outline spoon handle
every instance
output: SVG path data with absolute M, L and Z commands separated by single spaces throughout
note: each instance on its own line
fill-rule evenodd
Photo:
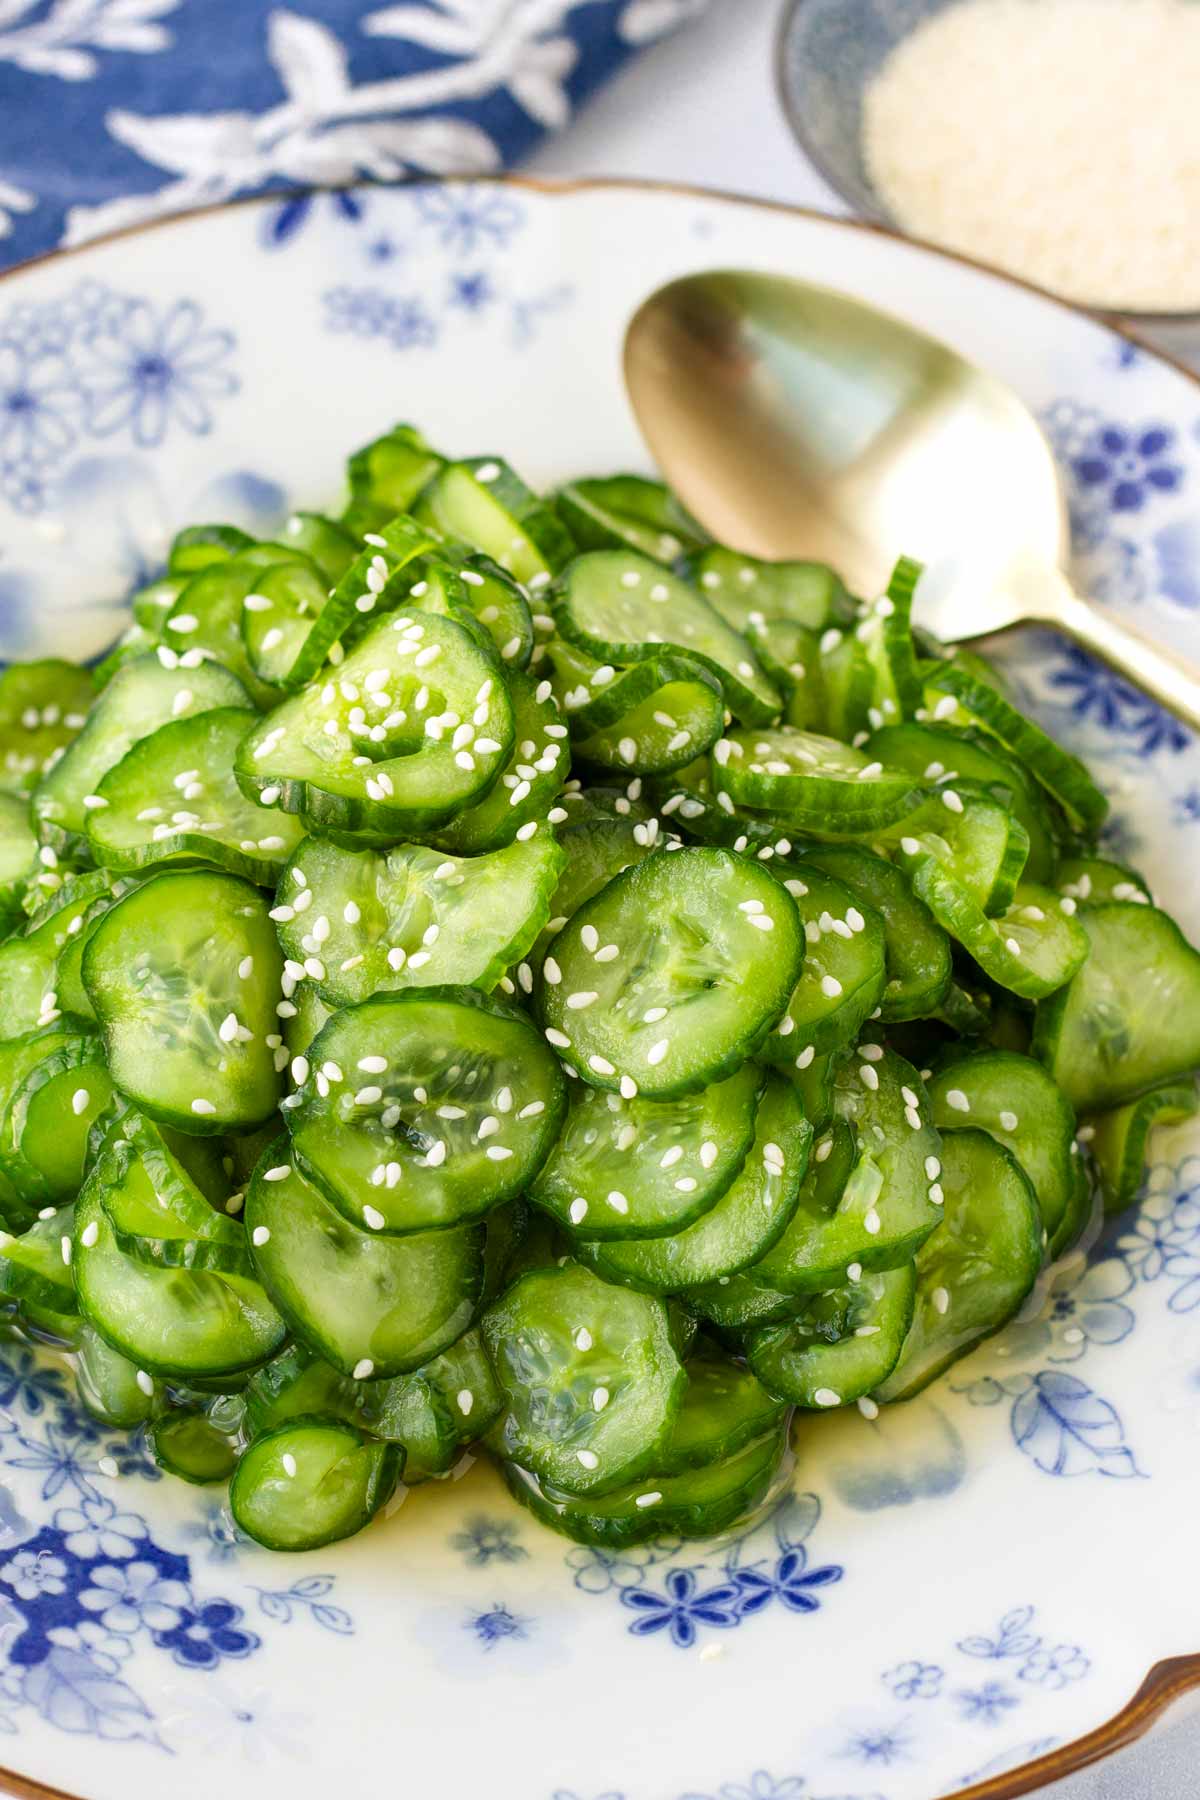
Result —
M 1200 667 L 1086 603 L 1062 586 L 1051 609 L 1047 608 L 1047 619 L 1193 728 L 1200 733 Z

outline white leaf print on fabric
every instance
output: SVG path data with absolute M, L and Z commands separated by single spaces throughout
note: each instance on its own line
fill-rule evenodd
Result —
M 0 181 L 0 238 L 8 236 L 13 228 L 13 213 L 28 213 L 37 205 L 37 198 L 34 194 L 4 181 Z
M 709 0 L 630 0 L 630 4 L 623 10 L 618 23 L 618 35 L 627 43 L 640 46 L 651 42 L 707 10 Z
M 224 200 L 275 179 L 334 185 L 364 175 L 391 179 L 413 170 L 436 174 L 487 172 L 499 166 L 499 152 L 489 134 L 459 117 L 395 117 L 485 93 L 504 83 L 505 73 L 475 62 L 353 85 L 339 39 L 320 22 L 280 8 L 269 17 L 268 50 L 287 97 L 262 113 L 185 114 L 150 117 L 116 108 L 105 117 L 110 134 L 147 161 L 177 177 L 153 193 L 123 197 L 94 206 L 77 206 L 68 211 L 64 242 L 72 244 L 161 215 Z M 528 98 L 550 111 L 555 105 L 551 72 L 536 62 L 530 68 L 536 85 Z
M 10 62 L 26 73 L 52 76 L 69 81 L 91 80 L 98 73 L 97 50 L 151 54 L 170 47 L 170 33 L 155 21 L 176 10 L 181 0 L 56 0 L 39 20 L 29 18 L 37 9 L 37 0 L 0 0 L 0 62 Z

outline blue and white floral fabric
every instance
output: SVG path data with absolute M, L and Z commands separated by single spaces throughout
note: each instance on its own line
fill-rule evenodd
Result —
M 566 126 L 575 108 L 635 51 L 706 8 L 709 0 L 410 0 L 375 6 L 351 0 L 298 0 L 296 7 L 272 6 L 260 0 L 0 0 L 0 265 L 167 214 L 268 188 L 346 183 L 359 178 L 395 179 L 410 173 L 483 173 L 513 164 L 546 133 Z

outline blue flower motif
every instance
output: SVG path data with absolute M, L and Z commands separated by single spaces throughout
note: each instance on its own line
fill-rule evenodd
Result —
M 181 1581 L 163 1577 L 154 1562 L 139 1560 L 118 1564 L 101 1564 L 90 1569 L 90 1585 L 80 1592 L 79 1604 L 96 1617 L 107 1632 L 130 1636 L 144 1627 L 160 1636 L 178 1629 L 192 1599 L 189 1588 Z
M 207 1561 L 218 1563 L 234 1562 L 249 1541 L 233 1521 L 226 1506 L 210 1500 L 203 1505 L 200 1519 L 191 1521 L 182 1528 L 184 1536 L 205 1546 L 207 1550 Z
M 1193 786 L 1175 796 L 1172 803 L 1174 822 L 1179 825 L 1200 823 L 1200 786 Z
M 1037 1633 L 1030 1629 L 1035 1615 L 1035 1607 L 1027 1605 L 1012 1610 L 1001 1618 L 994 1638 L 983 1634 L 971 1635 L 958 1642 L 957 1648 L 966 1655 L 986 1660 L 1002 1660 L 1012 1657 L 1025 1657 L 1039 1647 L 1041 1641 Z
M 527 1549 L 516 1541 L 517 1527 L 515 1523 L 505 1520 L 496 1520 L 480 1515 L 468 1519 L 463 1530 L 453 1535 L 449 1540 L 451 1547 L 461 1552 L 466 1562 L 473 1566 L 485 1566 L 494 1561 L 509 1563 L 520 1561 L 529 1555 Z
M 941 1690 L 945 1671 L 938 1665 L 922 1663 L 916 1659 L 903 1663 L 884 1673 L 881 1678 L 898 1700 L 907 1702 L 917 1699 L 929 1699 L 937 1697 Z
M 92 335 L 77 360 L 86 395 L 89 430 L 102 438 L 128 429 L 139 448 L 153 448 L 162 442 L 173 422 L 196 436 L 209 432 L 213 423 L 213 401 L 237 391 L 239 380 L 228 364 L 235 342 L 232 332 L 207 326 L 196 302 L 182 299 L 159 313 L 146 302 L 137 302 L 119 326 Z
M 336 189 L 326 193 L 312 190 L 288 197 L 278 208 L 268 211 L 264 218 L 263 240 L 267 248 L 279 248 L 293 238 L 314 215 L 317 208 L 329 208 L 337 218 L 355 225 L 363 218 L 366 209 L 363 201 L 354 191 Z
M 1048 678 L 1050 686 L 1065 695 L 1069 710 L 1076 718 L 1089 720 L 1104 729 L 1133 739 L 1136 753 L 1146 758 L 1164 749 L 1175 753 L 1188 747 L 1192 738 L 1173 716 L 1076 645 L 1062 645 L 1063 666 L 1053 669 Z
M 1010 1693 L 1001 1682 L 991 1681 L 976 1690 L 960 1690 L 956 1696 L 965 1719 L 972 1723 L 994 1724 L 1002 1720 L 1008 1711 L 1019 1704 L 1018 1698 Z
M 42 1361 L 27 1347 L 12 1344 L 6 1345 L 0 1357 L 0 1406 L 6 1407 L 17 1404 L 32 1416 L 40 1415 L 45 1405 L 60 1406 L 66 1399 L 63 1371 Z
M 77 1492 L 85 1499 L 96 1499 L 100 1497 L 92 1478 L 99 1473 L 98 1460 L 86 1446 L 86 1439 L 65 1429 L 47 1423 L 44 1442 L 19 1434 L 15 1440 L 26 1453 L 20 1456 L 7 1456 L 5 1460 L 13 1467 L 29 1470 L 43 1475 L 42 1498 L 48 1501 L 64 1490 Z
M 1177 1170 L 1161 1166 L 1150 1175 L 1149 1192 L 1131 1228 L 1117 1239 L 1117 1248 L 1129 1268 L 1140 1281 L 1150 1284 L 1165 1278 L 1175 1285 L 1167 1305 L 1173 1312 L 1189 1312 L 1200 1303 L 1200 1157 L 1186 1157 Z
M 342 286 L 331 290 L 325 296 L 327 329 L 367 338 L 382 338 L 395 348 L 429 347 L 436 341 L 437 329 L 434 320 L 417 298 L 390 295 L 381 290 L 369 288 L 355 289 Z
M 511 1639 L 527 1639 L 530 1635 L 530 1620 L 514 1613 L 504 1603 L 497 1603 L 487 1611 L 470 1615 L 466 1623 L 466 1629 L 474 1632 L 485 1651 L 491 1651 L 498 1643 Z
M 16 468 L 26 464 L 35 468 L 57 461 L 76 440 L 75 422 L 80 412 L 79 385 L 67 361 L 53 353 L 32 354 L 16 343 L 0 341 L 0 459 Z
M 450 280 L 449 304 L 470 312 L 480 312 L 495 299 L 495 291 L 491 280 L 487 273 L 481 270 L 470 273 L 453 273 Z
M 642 1585 L 649 1570 L 677 1555 L 682 1548 L 683 1540 L 676 1534 L 625 1550 L 619 1554 L 588 1546 L 577 1546 L 567 1553 L 566 1564 L 573 1572 L 574 1585 L 581 1591 L 596 1595 Z
M 415 189 L 417 210 L 421 220 L 435 230 L 443 247 L 456 254 L 471 255 L 488 245 L 500 247 L 506 244 L 523 222 L 523 212 L 516 202 L 501 190 L 464 184 L 449 184 L 444 187 L 429 184 Z
M 840 1565 L 828 1565 L 812 1569 L 807 1569 L 807 1553 L 803 1547 L 798 1547 L 782 1555 L 769 1573 L 753 1568 L 738 1569 L 733 1578 L 741 1593 L 738 1610 L 742 1616 L 749 1616 L 761 1610 L 775 1598 L 792 1612 L 809 1613 L 818 1610 L 820 1603 L 814 1591 L 840 1581 L 845 1573 Z
M 841 1755 L 868 1764 L 877 1763 L 888 1766 L 907 1757 L 913 1738 L 906 1728 L 906 1722 L 902 1721 L 891 1727 L 883 1727 L 856 1732 L 847 1741 Z
M 1172 456 L 1176 446 L 1176 432 L 1170 427 L 1159 423 L 1131 429 L 1111 422 L 1098 427 L 1085 449 L 1073 460 L 1073 472 L 1082 489 L 1100 492 L 1113 512 L 1139 512 L 1149 499 L 1159 494 L 1178 492 L 1183 483 L 1184 469 Z
M 754 1772 L 746 1783 L 726 1783 L 721 1785 L 714 1795 L 687 1794 L 680 1800 L 799 1800 L 806 1795 L 807 1785 L 803 1777 L 793 1776 L 777 1778 L 764 1769 Z
M 628 1629 L 637 1636 L 651 1635 L 665 1629 L 678 1647 L 687 1648 L 695 1643 L 698 1625 L 729 1628 L 738 1624 L 741 1614 L 742 1592 L 736 1580 L 718 1585 L 704 1592 L 698 1592 L 697 1573 L 692 1569 L 672 1569 L 665 1575 L 663 1595 L 641 1588 L 626 1588 L 621 1593 L 621 1603 L 639 1615 Z
M 1047 1321 L 1052 1343 L 1049 1360 L 1060 1363 L 1077 1360 L 1093 1345 L 1110 1346 L 1123 1341 L 1134 1328 L 1135 1315 L 1122 1299 L 1135 1284 L 1127 1268 L 1118 1258 L 1107 1258 L 1085 1268 L 1077 1283 L 1052 1294 Z
M 84 1500 L 79 1507 L 59 1508 L 54 1515 L 54 1528 L 64 1534 L 64 1548 L 73 1556 L 81 1560 L 103 1559 L 113 1562 L 132 1558 L 142 1550 L 148 1538 L 148 1526 L 139 1515 L 129 1512 L 118 1512 L 115 1503 L 105 1496 Z
M 175 1661 L 185 1666 L 207 1669 L 215 1668 L 223 1657 L 241 1658 L 259 1648 L 261 1641 L 257 1635 L 241 1627 L 242 1609 L 229 1601 L 220 1599 L 183 1609 L 175 1627 L 154 1632 L 154 1644 L 171 1651 Z
M 33 1601 L 43 1596 L 58 1596 L 65 1592 L 68 1584 L 69 1566 L 62 1558 L 43 1551 L 20 1550 L 0 1568 L 0 1580 L 8 1584 L 17 1598 L 27 1601 Z
M 1084 1677 L 1090 1671 L 1091 1661 L 1078 1646 L 1060 1645 L 1051 1648 L 1042 1645 L 1032 1653 L 1018 1672 L 1019 1680 L 1057 1690 Z

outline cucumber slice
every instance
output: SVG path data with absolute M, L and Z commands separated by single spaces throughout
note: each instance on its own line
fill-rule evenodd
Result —
M 297 584 L 290 594 L 284 570 L 273 569 L 255 579 L 253 592 L 244 599 L 241 623 L 242 636 L 287 669 L 286 686 L 293 690 L 330 673 L 323 665 L 341 667 L 340 654 L 350 649 L 385 613 L 410 612 L 415 604 L 424 612 L 427 604 L 419 598 L 429 586 L 420 580 L 426 555 L 435 545 L 437 535 L 400 516 L 367 535 L 364 549 L 347 568 L 327 596 L 309 584 Z M 376 723 L 389 710 L 383 701 L 369 723 Z M 456 609 L 446 604 L 436 609 L 449 617 Z M 280 642 L 268 635 L 272 630 L 283 633 Z
M 245 1207 L 246 1229 L 259 1279 L 294 1331 L 329 1364 L 357 1380 L 381 1379 L 419 1366 L 454 1342 L 470 1323 L 482 1285 L 483 1227 L 469 1227 L 394 1238 L 380 1237 L 349 1223 L 294 1167 L 287 1138 L 280 1138 L 268 1148 L 249 1185 Z
M 800 972 L 804 941 L 794 901 L 764 868 L 722 850 L 697 848 L 656 855 L 619 875 L 571 917 L 543 964 L 538 1000 L 551 1043 L 594 1085 L 663 1099 L 693 1091 L 733 1071 L 756 1050 L 783 1009 Z
M 865 646 L 854 631 L 841 632 L 834 626 L 822 633 L 819 643 L 819 679 L 817 683 L 822 703 L 820 730 L 832 738 L 852 744 L 860 743 L 868 731 L 876 690 L 876 671 Z
M 624 1099 L 576 1082 L 563 1132 L 529 1194 L 564 1226 L 583 1231 L 589 1239 L 662 1237 L 679 1231 L 710 1211 L 736 1178 L 753 1141 L 762 1076 L 750 1063 L 725 1080 L 691 1095 L 669 1100 Z
M 1200 1063 L 1200 957 L 1167 914 L 1138 902 L 1110 902 L 1081 909 L 1077 918 L 1091 948 L 1086 961 L 1069 985 L 1038 1006 L 1032 1051 L 1047 1067 L 1069 1101 L 1081 1112 L 1104 1111 L 1191 1071 Z
M 767 1435 L 777 1438 L 788 1404 L 768 1391 L 750 1370 L 735 1363 L 711 1345 L 704 1344 L 686 1367 L 687 1384 L 672 1428 L 655 1473 L 673 1477 L 732 1457 L 749 1444 L 757 1444 Z
M 1042 1066 L 1029 1057 L 1000 1050 L 986 1050 L 952 1060 L 929 1080 L 928 1089 L 934 1121 L 942 1132 L 969 1125 L 989 1132 L 1013 1154 L 1034 1187 L 1052 1255 L 1058 1253 L 1057 1245 L 1074 1192 L 1077 1160 L 1074 1110 Z
M 74 1216 L 72 1207 L 59 1210 L 49 1218 L 35 1220 L 19 1237 L 0 1231 L 0 1302 L 6 1305 L 15 1302 L 25 1311 L 35 1309 L 60 1317 L 76 1313 L 77 1305 L 69 1261 L 63 1256 L 63 1242 L 70 1243 Z
M 227 1481 L 237 1465 L 237 1452 L 229 1437 L 219 1431 L 202 1414 L 174 1411 L 157 1418 L 149 1430 L 149 1444 L 156 1463 L 168 1473 L 198 1485 Z
M 347 473 L 352 499 L 353 524 L 360 530 L 372 529 L 372 524 L 408 512 L 416 498 L 443 465 L 444 460 L 414 426 L 401 423 L 353 453 L 348 460 Z
M 1014 756 L 976 729 L 912 722 L 886 726 L 874 732 L 864 749 L 891 767 L 907 769 L 927 784 L 951 784 L 962 780 L 971 783 L 1013 813 L 1027 831 L 1030 842 L 1025 872 L 1029 879 L 1043 883 L 1050 881 L 1056 862 L 1055 838 L 1049 804 L 1041 789 Z
M 48 771 L 85 724 L 86 715 L 96 696 L 96 687 L 88 670 L 58 659 L 10 663 L 0 674 L 0 790 L 17 795 L 28 794 Z
M 764 731 L 729 733 L 713 751 L 713 782 L 735 805 L 768 810 L 799 829 L 828 830 L 833 834 L 878 831 L 913 812 L 921 795 L 907 771 L 890 770 L 844 743 L 812 733 L 781 727 Z
M 317 567 L 327 584 L 335 584 L 345 572 L 358 552 L 358 545 L 354 536 L 335 520 L 319 513 L 301 510 L 289 514 L 281 536 L 288 545 L 309 558 Z
M 693 1223 L 669 1236 L 584 1243 L 579 1253 L 605 1277 L 649 1292 L 670 1293 L 703 1286 L 758 1262 L 785 1229 L 794 1214 L 809 1158 L 812 1133 L 793 1088 L 776 1078 L 766 1083 L 756 1116 L 754 1141 L 739 1173 L 717 1203 Z
M 605 478 L 585 478 L 566 485 L 555 494 L 555 508 L 577 544 L 583 550 L 626 548 L 667 564 L 704 543 L 708 536 L 663 483 L 637 475 L 624 474 Z
M 88 798 L 95 795 L 103 776 L 117 765 L 135 743 L 172 719 L 183 719 L 216 707 L 246 707 L 248 698 L 244 685 L 229 669 L 209 660 L 182 667 L 173 652 L 166 652 L 166 663 L 156 655 L 138 656 L 123 664 L 93 704 L 85 726 L 35 788 L 32 800 L 34 818 L 43 830 L 84 837 L 89 820 Z
M 745 1282 L 759 1287 L 775 1301 L 780 1295 L 805 1295 L 830 1289 L 845 1279 L 847 1264 L 870 1244 L 871 1235 L 862 1227 L 847 1240 L 846 1222 L 838 1219 L 839 1208 L 860 1155 L 854 1131 L 842 1118 L 835 1118 L 816 1140 L 795 1212 L 785 1232 L 768 1252 L 745 1272 Z M 744 1306 L 749 1309 L 750 1295 L 744 1295 Z
M 240 742 L 258 723 L 259 715 L 248 708 L 215 708 L 194 717 L 171 721 L 139 740 L 98 784 L 96 797 L 105 803 L 88 814 L 88 842 L 96 862 L 119 871 L 132 871 L 162 863 L 207 863 L 268 884 L 303 837 L 303 827 L 291 816 L 265 813 L 260 803 L 246 799 L 233 776 L 233 762 Z
M 855 1129 L 859 1155 L 822 1248 L 830 1260 L 846 1268 L 853 1259 L 869 1269 L 892 1268 L 907 1263 L 940 1220 L 940 1196 L 933 1167 L 940 1154 L 940 1142 L 918 1071 L 895 1053 L 866 1043 L 836 1073 L 834 1096 L 836 1112 Z
M 918 855 L 930 855 L 988 916 L 1003 912 L 1011 903 L 1028 858 L 1029 835 L 1011 811 L 977 787 L 961 782 L 930 793 L 910 815 L 877 835 L 873 847 L 899 857 L 905 867 Z
M 857 1279 L 811 1297 L 790 1321 L 754 1330 L 746 1344 L 750 1366 L 769 1393 L 798 1407 L 821 1410 L 848 1404 L 871 1392 L 889 1375 L 900 1356 L 913 1316 L 917 1282 L 914 1264 L 880 1272 L 863 1272 Z
M 1060 804 L 1082 829 L 1092 834 L 1099 830 L 1108 812 L 1108 803 L 1080 761 L 1047 736 L 1039 727 L 1019 713 L 997 689 L 957 660 L 938 665 L 929 675 L 929 686 L 939 694 L 955 697 L 961 708 L 994 735 Z
M 442 988 L 383 995 L 335 1014 L 314 1040 L 307 1059 L 311 1069 L 287 1113 L 295 1153 L 311 1178 L 350 1221 L 374 1230 L 403 1233 L 467 1223 L 523 1190 L 536 1173 L 559 1132 L 565 1106 L 565 1083 L 555 1058 L 525 1016 L 469 988 Z
M 257 1282 L 242 1276 L 177 1268 L 157 1268 L 120 1252 L 101 1195 L 101 1181 L 95 1172 L 85 1184 L 75 1210 L 72 1259 L 79 1308 L 89 1324 L 116 1350 L 148 1374 L 188 1380 L 225 1375 L 256 1366 L 278 1351 L 285 1332 L 284 1323 Z
M 763 619 L 756 613 L 746 629 L 746 635 L 766 672 L 785 697 L 785 723 L 800 729 L 818 729 L 822 718 L 819 645 L 818 634 L 784 619 Z
M 603 1495 L 577 1498 L 541 1482 L 533 1472 L 510 1461 L 502 1469 L 511 1492 L 542 1523 L 581 1543 L 614 1551 L 649 1540 L 677 1535 L 686 1538 L 713 1537 L 749 1516 L 767 1498 L 780 1471 L 787 1443 L 786 1433 L 779 1430 L 722 1461 L 672 1477 L 647 1477 Z
M 0 945 L 0 988 L 4 1001 L 4 1028 L 7 1036 L 16 1036 L 57 1020 L 70 1002 L 86 1017 L 91 1007 L 73 979 L 60 983 L 60 961 L 75 941 L 86 937 L 85 925 L 97 900 L 112 898 L 114 879 L 107 871 L 62 879 L 54 870 L 57 885 L 26 925 Z
M 333 1007 L 361 1002 L 376 992 L 449 984 L 473 985 L 489 992 L 509 966 L 527 954 L 550 916 L 551 895 L 567 858 L 550 834 L 541 835 L 471 859 L 451 857 L 418 844 L 399 844 L 386 853 L 343 849 L 321 839 L 304 839 L 281 878 L 275 912 L 284 953 L 299 965 L 315 958 L 325 973 L 313 983 L 324 1000 Z
M 251 547 L 254 541 L 245 531 L 229 523 L 189 525 L 176 533 L 169 550 L 167 564 L 169 576 L 186 579 L 212 565 L 225 562 Z
M 1033 1286 L 1042 1262 L 1042 1221 L 1033 1187 L 1014 1157 L 989 1134 L 969 1128 L 946 1132 L 942 1152 L 945 1204 L 943 1224 L 916 1253 L 917 1291 L 913 1321 L 896 1367 L 874 1392 L 879 1402 L 911 1398 L 961 1355 L 1012 1318 Z
M 724 726 L 724 701 L 720 683 L 702 662 L 679 653 L 662 654 L 632 665 L 598 688 L 565 685 L 559 696 L 571 724 L 576 752 L 586 761 L 605 767 L 646 774 L 660 774 L 683 766 L 715 744 Z M 606 668 L 576 653 L 570 659 L 571 674 L 578 677 L 581 660 L 594 681 Z
M 1068 984 L 1088 957 L 1088 940 L 1078 920 L 1065 914 L 1057 894 L 1028 882 L 1019 884 L 1010 905 L 999 918 L 989 918 L 956 879 L 940 863 L 912 840 L 901 845 L 901 854 L 914 890 L 942 927 L 964 947 L 991 981 L 1026 999 L 1041 1000 Z
M 1197 1114 L 1198 1098 L 1194 1078 L 1152 1090 L 1133 1101 L 1087 1121 L 1090 1132 L 1090 1148 L 1099 1177 L 1106 1213 L 1122 1211 L 1138 1198 L 1149 1166 L 1149 1134 L 1157 1127 L 1175 1124 Z
M 656 657 L 660 646 L 671 646 L 704 664 L 717 676 L 733 714 L 752 724 L 765 724 L 779 713 L 783 699 L 762 669 L 745 639 L 732 629 L 694 588 L 656 563 L 631 551 L 590 551 L 571 562 L 554 592 L 555 623 L 561 636 L 602 663 L 624 665 Z
M 492 850 L 534 836 L 550 813 L 571 765 L 566 726 L 562 722 L 548 682 L 514 669 L 506 678 L 513 716 L 512 747 L 500 775 L 484 799 L 466 808 L 429 839 L 432 843 L 449 851 L 468 854 Z
M 823 1131 L 831 1122 L 833 1115 L 833 1080 L 843 1052 L 814 1055 L 811 1060 L 804 1059 L 802 1051 L 781 1069 L 800 1096 L 805 1114 L 816 1132 Z
M 952 978 L 950 941 L 923 903 L 916 898 L 904 873 L 892 863 L 856 845 L 815 845 L 806 850 L 804 866 L 795 872 L 804 879 L 809 864 L 842 882 L 858 903 L 860 911 L 873 909 L 883 923 L 886 980 L 879 1002 L 881 1020 L 889 1023 L 923 1017 L 940 1005 Z
M 101 1040 L 93 1032 L 59 1033 L 48 1041 L 46 1028 L 0 1046 L 0 1068 L 13 1069 L 13 1048 L 27 1045 L 39 1058 L 14 1087 L 5 1081 L 0 1089 L 0 1167 L 22 1200 L 29 1206 L 60 1205 L 74 1198 L 81 1184 L 91 1124 L 109 1106 L 113 1093 Z
M 167 1144 L 164 1132 L 151 1121 L 129 1108 L 113 1124 L 89 1174 L 120 1252 L 149 1265 L 208 1270 L 251 1277 L 254 1273 L 242 1224 L 211 1204 Z
M 241 602 L 240 629 L 245 657 L 258 681 L 273 687 L 296 687 L 315 673 L 320 664 L 315 647 L 311 656 L 305 654 L 314 628 L 332 597 L 325 573 L 304 561 L 278 563 L 256 574 Z
M 455 1404 L 420 1371 L 368 1385 L 356 1418 L 374 1437 L 403 1447 L 405 1482 L 409 1486 L 448 1475 L 461 1454 L 463 1445 Z
M 1153 905 L 1153 896 L 1148 885 L 1138 873 L 1125 865 L 1095 857 L 1064 857 L 1058 864 L 1054 884 L 1062 895 L 1083 904 L 1102 904 L 1111 900 Z
M 352 1535 L 367 1525 L 393 1494 L 403 1466 L 403 1450 L 397 1445 L 373 1441 L 343 1420 L 311 1417 L 294 1419 L 256 1438 L 240 1459 L 230 1486 L 230 1505 L 236 1525 L 250 1537 L 270 1550 L 305 1550 L 321 1547 Z
M 282 1047 L 272 1044 L 274 1060 L 281 1069 L 297 1056 L 307 1054 L 315 1037 L 333 1015 L 333 1011 L 320 998 L 311 980 L 305 980 L 295 986 L 291 999 L 280 1004 L 288 1009 L 280 1019 L 282 1034 Z M 293 978 L 285 972 L 284 985 L 290 986 Z
M 496 1451 L 573 1495 L 604 1492 L 654 1469 L 676 1419 L 686 1385 L 685 1371 L 671 1343 L 666 1306 L 660 1300 L 608 1284 L 573 1262 L 525 1274 L 483 1315 L 483 1337 L 507 1406 L 494 1434 Z
M 162 647 L 180 658 L 212 659 L 238 676 L 255 704 L 270 705 L 278 690 L 258 678 L 248 657 L 242 630 L 245 600 L 267 570 L 291 563 L 306 570 L 319 581 L 315 566 L 297 550 L 271 542 L 254 542 L 234 556 L 209 565 L 191 577 L 161 626 Z
M 102 1029 L 114 1084 L 152 1117 L 200 1135 L 254 1127 L 272 1114 L 282 1089 L 266 1039 L 276 1026 L 274 997 L 282 971 L 282 959 L 264 898 L 236 875 L 203 871 L 167 871 L 133 889 L 100 918 L 83 954 L 83 981 Z
M 405 612 L 378 620 L 339 665 L 337 676 L 287 699 L 244 739 L 234 767 L 240 784 L 250 799 L 264 795 L 287 812 L 304 812 L 322 829 L 374 831 L 392 837 L 441 825 L 486 792 L 502 768 L 513 738 L 512 709 L 493 660 L 459 622 L 430 613 Z M 367 709 L 382 715 L 373 725 Z M 458 734 L 469 729 L 469 743 Z
M 476 457 L 444 465 L 434 476 L 412 509 L 416 518 L 435 527 L 449 539 L 463 541 L 485 553 L 523 584 L 554 573 L 574 554 L 575 544 L 556 512 L 525 485 L 506 462 L 493 457 Z
M 111 1347 L 90 1327 L 84 1325 L 80 1334 L 75 1374 L 79 1397 L 87 1411 L 102 1424 L 116 1430 L 132 1430 L 150 1420 L 161 1403 L 161 1397 L 147 1394 L 138 1382 L 136 1365 Z
M 436 561 L 443 568 L 448 568 L 457 574 L 460 602 L 486 630 L 506 670 L 523 670 L 529 665 L 534 645 L 534 631 L 529 604 L 519 583 L 492 558 L 465 545 L 441 542 L 437 548 Z
M 885 934 L 882 920 L 872 907 L 859 908 L 847 887 L 806 862 L 782 878 L 803 922 L 806 944 L 804 965 L 783 1017 L 767 1038 L 760 1053 L 766 1061 L 795 1066 L 797 1056 L 804 1059 L 799 1067 L 806 1068 L 815 1053 L 828 1054 L 852 1042 L 879 1005 L 885 990 Z
M 0 787 L 0 919 L 15 919 L 19 916 L 22 896 L 27 880 L 39 872 L 38 842 L 30 822 L 29 806 L 27 800 Z
M 250 1375 L 244 1393 L 244 1420 L 246 1432 L 255 1438 L 290 1420 L 313 1415 L 340 1418 L 356 1424 L 364 1397 L 387 1390 L 392 1384 L 380 1383 L 371 1388 L 349 1380 L 320 1359 L 304 1344 L 289 1343 L 278 1355 Z
M 840 577 L 828 564 L 800 560 L 766 561 L 722 545 L 711 544 L 689 559 L 688 577 L 702 589 L 707 600 L 735 631 L 746 633 L 759 624 L 779 619 L 815 633 L 848 621 L 853 615 L 853 604 Z
M 658 846 L 656 831 L 651 837 L 641 823 L 625 817 L 603 817 L 598 815 L 560 828 L 558 840 L 565 854 L 565 863 L 550 901 L 550 916 L 523 968 L 518 966 L 517 975 L 522 992 L 532 992 L 533 969 L 540 968 L 546 950 L 568 920 L 615 876 L 633 864 L 642 861 Z

